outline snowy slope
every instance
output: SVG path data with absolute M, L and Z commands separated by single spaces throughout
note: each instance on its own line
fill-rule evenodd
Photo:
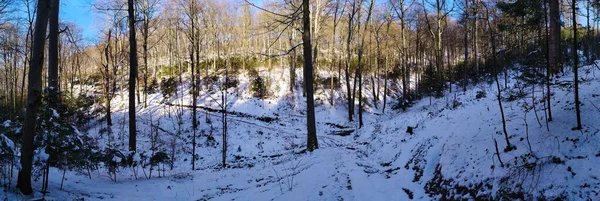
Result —
M 539 197 L 555 198 L 561 197 L 571 200 L 597 200 L 600 196 L 600 171 L 594 168 L 600 161 L 600 123 L 600 70 L 593 65 L 581 68 L 580 96 L 582 103 L 582 118 L 584 129 L 580 131 L 570 130 L 576 125 L 572 90 L 567 83 L 573 79 L 570 71 L 557 79 L 553 88 L 552 105 L 554 119 L 546 128 L 542 99 L 543 86 L 527 87 L 527 96 L 516 100 L 503 102 L 510 142 L 518 148 L 514 151 L 502 152 L 506 144 L 503 136 L 495 83 L 481 83 L 465 92 L 447 93 L 445 98 L 433 99 L 432 104 L 425 98 L 406 111 L 387 111 L 379 116 L 380 109 L 368 108 L 374 113 L 365 113 L 365 126 L 360 129 L 346 120 L 346 110 L 340 98 L 334 107 L 321 101 L 317 109 L 317 130 L 320 149 L 310 153 L 302 153 L 305 140 L 304 102 L 301 93 L 285 94 L 285 80 L 279 83 L 277 96 L 262 100 L 251 98 L 247 92 L 248 80 L 242 79 L 238 89 L 229 89 L 230 110 L 246 115 L 229 115 L 229 129 L 228 168 L 221 168 L 221 117 L 219 113 L 207 113 L 199 108 L 200 132 L 198 154 L 200 158 L 196 165 L 197 170 L 191 170 L 190 159 L 191 144 L 189 140 L 191 111 L 187 107 L 184 115 L 183 136 L 175 136 L 178 127 L 175 119 L 176 107 L 164 104 L 161 94 L 150 95 L 148 108 L 139 108 L 139 150 L 149 150 L 150 124 L 156 125 L 169 132 L 159 131 L 161 148 L 167 149 L 169 143 L 176 142 L 176 162 L 173 170 L 167 169 L 159 179 L 155 170 L 151 179 L 146 179 L 139 168 L 135 180 L 132 169 L 122 169 L 118 174 L 116 183 L 110 180 L 105 170 L 93 171 L 91 179 L 82 174 L 67 172 L 64 190 L 59 190 L 62 172 L 51 169 L 50 198 L 57 200 L 336 200 L 436 200 L 445 198 L 464 199 L 484 198 L 490 196 L 517 199 L 522 192 L 524 201 Z M 111 142 L 126 145 L 127 113 L 126 100 L 117 98 L 112 102 L 114 108 L 113 127 L 115 138 Z M 217 109 L 221 93 L 216 92 L 211 94 L 200 94 L 199 105 Z M 173 104 L 191 105 L 189 93 L 185 92 L 167 101 Z M 109 141 L 107 136 L 98 134 L 103 125 L 99 123 L 88 131 L 105 143 Z M 495 153 L 494 140 L 496 140 L 505 166 L 501 167 Z M 518 86 L 517 80 L 511 79 L 503 95 Z M 8 193 L 9 200 L 26 200 L 30 198 Z M 537 117 L 533 109 L 525 110 L 532 107 L 532 89 L 535 93 Z M 206 144 L 210 131 L 218 144 Z M 407 126 L 416 127 L 414 136 L 406 133 Z M 354 130 L 349 136 L 337 135 L 341 131 Z M 475 95 L 484 90 L 488 96 L 478 99 Z M 256 117 L 270 117 L 274 121 L 263 121 Z M 34 189 L 40 189 L 40 182 L 34 182 Z M 461 104 L 453 109 L 454 100 Z M 516 71 L 510 74 L 512 78 L 520 73 Z M 318 96 L 322 101 L 326 98 L 322 93 Z M 277 72 L 271 76 L 281 78 Z

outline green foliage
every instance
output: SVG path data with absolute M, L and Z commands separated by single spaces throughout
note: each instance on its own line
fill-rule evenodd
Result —
M 420 82 L 419 87 L 419 91 L 427 95 L 431 96 L 440 97 L 444 94 L 442 92 L 444 89 L 444 84 L 438 81 L 438 76 L 431 65 L 427 68 L 426 68 L 422 78 L 421 84 Z
M 204 144 L 205 147 L 213 147 L 217 148 L 215 147 L 219 144 L 218 143 L 212 135 L 208 135 Z
M 102 151 L 102 152 L 97 155 L 96 155 L 98 162 L 99 162 L 104 166 L 111 177 L 112 180 L 116 180 L 116 174 L 119 170 L 121 166 L 122 167 L 126 166 L 127 162 L 127 158 L 126 157 L 123 153 L 116 149 L 112 148 L 107 148 Z
M 0 168 L 1 168 L 7 165 L 11 165 L 17 163 L 19 158 L 17 156 L 18 151 L 17 148 L 12 140 L 5 135 L 0 133 Z M 5 171 L 0 171 L 0 178 L 6 178 L 7 176 L 8 175 L 4 175 Z M 5 127 L 2 125 L 0 125 L 0 127 Z
M 331 82 L 333 78 L 333 82 L 334 88 L 339 88 L 342 86 L 338 77 L 321 77 L 317 75 L 315 78 L 316 78 L 315 82 L 317 86 L 322 88 L 323 89 L 330 89 L 331 87 Z
M 165 164 L 169 163 L 171 159 L 167 153 L 163 151 L 159 151 L 159 152 L 154 153 L 150 159 L 150 163 L 148 163 L 152 166 L 157 166 L 161 164 Z
M 476 71 L 475 67 L 473 62 L 468 63 L 467 70 L 467 83 L 465 83 L 465 79 L 464 78 L 465 76 L 464 61 L 460 61 L 454 66 L 451 69 L 450 75 L 452 79 L 450 80 L 453 80 L 459 84 L 460 86 L 464 86 L 466 84 L 472 83 L 476 83 L 480 81 L 482 75 L 486 75 L 488 73 L 487 70 L 489 68 L 485 68 L 485 63 L 481 60 L 479 60 L 479 72 Z
M 232 75 L 230 75 L 225 81 L 224 86 L 222 86 L 221 90 L 224 90 L 230 88 L 234 88 L 238 86 L 239 85 L 239 81 L 238 78 Z
M 498 2 L 497 6 L 502 12 L 511 17 L 518 18 L 519 22 L 513 21 L 503 21 L 503 23 L 512 23 L 512 30 L 516 27 L 522 27 L 530 29 L 535 29 L 539 28 L 544 21 L 544 13 L 543 6 L 544 0 L 515 0 L 517 1 L 502 2 Z M 502 24 L 505 26 L 500 26 L 501 30 L 511 28 L 511 24 Z
M 174 77 L 179 75 L 179 73 L 181 73 L 185 72 L 185 65 L 183 64 L 178 64 L 180 65 L 175 65 L 171 66 L 167 65 L 160 65 L 159 68 L 158 77 L 162 78 L 167 77 Z M 182 71 L 184 72 L 179 72 Z M 180 69 L 181 67 L 181 71 Z
M 397 110 L 401 109 L 403 111 L 407 111 L 405 110 L 413 105 L 413 103 L 412 98 L 408 98 L 401 97 L 398 102 L 392 106 L 392 109 Z
M 93 73 L 89 75 L 81 80 L 76 81 L 76 84 L 81 84 L 91 86 L 95 86 L 100 84 L 102 79 L 102 75 L 99 73 Z
M 515 78 L 523 82 L 527 85 L 535 84 L 540 85 L 545 83 L 545 75 L 540 72 L 540 68 L 528 67 L 524 67 L 519 69 L 520 74 Z
M 259 75 L 258 71 L 254 69 L 250 69 L 248 75 L 249 73 L 250 81 L 250 91 L 254 97 L 263 98 L 267 96 L 268 94 L 267 88 L 267 84 L 266 80 Z
M 168 99 L 172 97 L 177 91 L 178 82 L 175 77 L 168 77 L 166 78 L 162 78 L 160 85 L 161 92 L 163 96 L 164 99 Z
M 268 92 L 267 90 L 266 81 L 261 77 L 259 76 L 252 79 L 250 89 L 251 92 L 253 92 L 253 96 L 255 97 L 262 98 L 266 97 Z
M 147 94 L 152 94 L 156 93 L 159 87 L 159 83 L 158 83 L 157 79 L 151 79 L 150 83 L 147 87 L 146 90 Z
M 37 123 L 36 129 L 38 133 L 35 138 L 34 146 L 39 159 L 35 164 L 40 166 L 45 164 L 63 170 L 83 169 L 92 166 L 95 162 L 91 160 L 97 148 L 95 141 L 88 136 L 81 133 L 74 126 L 79 123 L 85 124 L 79 121 L 91 118 L 84 107 L 94 102 L 82 96 L 79 96 L 83 98 L 65 98 L 64 101 L 57 101 L 59 94 L 51 89 L 44 91 L 42 95 L 43 103 Z
M 88 122 L 93 118 L 98 115 L 98 111 L 91 111 L 88 109 L 92 107 L 92 105 L 99 99 L 95 96 L 81 93 L 77 96 L 73 97 L 74 96 L 68 96 L 67 94 L 63 94 L 62 99 L 62 103 L 63 107 L 61 111 L 64 112 L 63 118 L 65 118 L 65 121 L 71 123 L 80 128 L 85 127 Z

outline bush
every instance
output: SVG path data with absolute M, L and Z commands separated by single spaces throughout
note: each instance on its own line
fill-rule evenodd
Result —
M 150 159 L 150 165 L 153 166 L 158 166 L 161 164 L 166 164 L 170 162 L 170 158 L 167 153 L 163 151 L 161 151 L 154 153 L 154 154 Z
M 175 77 L 169 77 L 165 78 L 162 78 L 160 85 L 161 91 L 162 94 L 164 99 L 168 99 L 172 97 L 177 91 L 177 85 L 178 83 Z
M 248 73 L 251 80 L 250 87 L 250 91 L 254 97 L 256 97 L 263 98 L 267 96 L 267 84 L 265 79 L 260 76 L 258 72 L 254 69 L 250 69 Z
M 150 84 L 147 86 L 146 91 L 147 94 L 153 94 L 157 92 L 157 90 L 159 87 L 158 81 L 155 79 L 151 79 Z
M 37 129 L 42 132 L 36 138 L 37 149 L 42 150 L 48 155 L 47 163 L 51 166 L 64 170 L 70 170 L 84 166 L 90 163 L 88 158 L 92 151 L 96 147 L 88 136 L 84 135 L 77 130 L 74 125 L 76 123 L 82 123 L 81 120 L 91 118 L 89 114 L 85 113 L 85 108 L 91 101 L 82 96 L 79 98 L 67 98 L 64 100 L 72 100 L 63 102 L 55 102 L 58 94 L 48 90 L 43 93 L 44 104 L 40 113 Z
M 126 157 L 123 153 L 116 149 L 110 148 L 108 148 L 102 151 L 99 155 L 99 161 L 103 164 L 106 169 L 108 174 L 110 175 L 110 179 L 114 181 L 116 181 L 116 173 L 119 171 L 120 167 L 124 167 L 127 163 L 126 164 L 127 159 Z
M 486 91 L 477 91 L 476 98 L 477 99 L 485 98 L 487 96 Z
M 425 94 L 430 96 L 434 96 L 438 98 L 442 96 L 443 96 L 444 84 L 438 81 L 438 77 L 437 73 L 434 72 L 433 65 L 432 67 L 430 63 L 430 67 L 426 68 L 422 79 L 420 84 L 419 85 L 419 91 Z
M 331 81 L 333 78 L 333 82 L 334 88 L 340 88 L 341 86 L 340 81 L 338 77 L 329 77 L 325 78 L 317 76 L 316 77 L 316 83 L 324 89 L 330 89 L 331 87 Z
M 159 68 L 158 77 L 164 78 L 165 77 L 173 77 L 179 75 L 180 71 L 180 66 L 176 65 L 171 66 L 165 65 L 160 65 Z M 182 71 L 186 71 L 185 70 L 186 65 L 182 64 L 181 63 L 181 67 Z
M 87 95 L 83 93 L 75 97 L 64 95 L 62 101 L 65 108 L 61 111 L 64 112 L 63 117 L 66 118 L 66 122 L 68 122 L 80 128 L 84 126 L 101 111 L 92 111 L 88 110 L 93 106 L 94 103 L 98 101 L 98 98 L 92 95 Z
M 238 86 L 239 85 L 239 81 L 237 77 L 231 76 L 229 76 L 226 80 L 223 87 L 222 86 L 222 90 L 228 89 L 230 88 L 234 88 Z
M 260 76 L 255 78 L 251 81 L 251 87 L 250 89 L 253 94 L 254 97 L 263 98 L 267 96 L 267 92 L 265 80 L 261 77 Z

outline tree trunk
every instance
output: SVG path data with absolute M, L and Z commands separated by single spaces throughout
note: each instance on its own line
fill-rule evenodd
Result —
M 142 33 L 143 37 L 142 43 L 143 53 L 144 70 L 143 87 L 143 108 L 147 108 L 148 83 L 148 48 L 149 26 L 149 15 L 147 10 L 144 10 L 144 18 L 143 25 L 142 29 L 143 29 Z M 148 9 L 150 8 L 145 8 Z
M 497 75 L 500 71 L 496 66 L 496 54 L 495 33 L 490 22 L 489 15 L 489 10 L 486 10 L 487 18 L 487 23 L 489 30 L 491 41 L 492 66 L 492 70 L 493 69 L 496 71 L 494 77 L 496 82 L 497 90 L 497 99 L 499 106 L 501 114 L 502 123 L 503 131 L 507 145 L 507 146 L 504 151 L 510 151 L 514 149 L 509 140 L 509 137 L 507 132 L 505 116 L 501 99 L 501 90 L 499 82 L 498 75 Z
M 49 27 L 48 46 L 49 44 L 48 51 L 48 86 L 50 89 L 50 93 L 58 93 L 59 89 L 58 84 L 58 56 L 59 52 L 58 48 L 59 30 L 59 4 L 60 6 L 59 0 L 51 0 L 51 5 L 49 21 Z M 58 97 L 56 100 L 51 101 L 51 104 L 56 104 L 52 101 L 61 101 Z M 54 98 L 54 94 L 52 97 Z
M 34 35 L 33 40 L 32 56 L 30 64 L 30 68 L 28 86 L 28 94 L 26 112 L 23 127 L 23 140 L 21 150 L 21 164 L 22 168 L 19 172 L 17 184 L 17 188 L 25 195 L 29 195 L 33 193 L 33 190 L 31 184 L 31 175 L 33 158 L 35 129 L 36 126 L 37 112 L 41 104 L 42 80 L 41 82 L 44 53 L 45 40 L 48 21 L 48 15 L 50 6 L 50 2 L 47 0 L 38 0 Z
M 551 102 L 550 80 L 551 78 L 551 62 L 552 58 L 551 57 L 550 42 L 550 38 L 548 26 L 547 27 L 548 21 L 548 17 L 547 13 L 548 9 L 546 5 L 547 1 L 545 1 L 544 4 L 544 18 L 545 22 L 544 22 L 546 41 L 546 56 L 546 78 L 545 76 L 547 96 L 546 98 L 547 104 L 547 122 L 552 121 Z
M 128 13 L 129 35 L 129 41 L 130 45 L 129 50 L 130 69 L 129 78 L 129 151 L 135 153 L 136 151 L 136 122 L 135 89 L 135 85 L 137 77 L 137 67 L 138 63 L 137 58 L 137 45 L 135 29 L 135 17 L 133 0 L 128 0 Z
M 303 43 L 304 69 L 304 82 L 306 91 L 307 105 L 307 151 L 313 151 L 314 149 L 318 149 L 318 142 L 316 132 L 315 114 L 314 107 L 313 71 L 311 50 L 312 50 L 311 42 L 310 25 L 310 9 L 309 0 L 303 0 L 303 31 L 302 35 Z
M 573 63 L 574 79 L 574 93 L 576 116 L 577 125 L 575 128 L 576 130 L 580 130 L 582 129 L 580 113 L 579 87 L 578 72 L 578 63 L 579 59 L 577 50 L 578 50 L 577 34 L 577 30 L 576 11 L 577 11 L 576 6 L 576 0 L 572 0 L 572 7 L 573 33 L 573 46 L 571 51 L 573 52 L 573 57 L 574 65 Z
M 292 94 L 294 91 L 296 79 L 296 75 L 295 71 L 297 58 L 296 57 L 296 50 L 294 49 L 290 55 L 290 62 L 289 71 L 290 77 L 289 90 Z M 291 30 L 289 44 L 291 46 L 293 46 L 296 34 L 295 35 L 295 30 Z
M 478 16 L 477 18 L 479 7 L 479 0 L 475 0 L 474 5 L 475 10 L 473 22 L 473 54 L 474 58 L 473 62 L 474 68 L 476 74 L 474 75 L 478 76 L 479 74 L 479 68 L 478 41 Z
M 467 83 L 468 85 L 467 77 L 468 61 L 469 56 L 468 51 L 468 18 L 469 18 L 467 10 L 468 8 L 468 0 L 465 0 L 464 17 L 466 21 L 464 24 L 464 49 L 464 63 L 463 61 L 464 72 L 463 91 L 466 92 L 467 90 Z
M 353 90 L 351 89 L 350 80 L 350 71 L 351 55 L 351 50 L 350 46 L 352 39 L 353 26 L 352 23 L 354 16 L 356 13 L 355 3 L 352 6 L 352 11 L 349 15 L 348 26 L 348 34 L 346 42 L 346 59 L 344 73 L 345 73 L 346 87 L 347 93 L 348 115 L 348 121 L 351 122 L 353 121 L 354 107 Z
M 560 7 L 559 0 L 549 0 L 550 33 L 550 41 L 549 45 L 550 53 L 550 73 L 552 74 L 556 73 L 560 70 L 561 62 L 562 55 L 560 47 L 560 42 L 561 38 L 560 33 L 561 26 L 560 13 Z

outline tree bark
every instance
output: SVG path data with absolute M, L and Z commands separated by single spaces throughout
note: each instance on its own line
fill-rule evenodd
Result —
M 551 63 L 552 58 L 550 46 L 550 37 L 548 25 L 548 14 L 547 16 L 548 9 L 546 5 L 547 1 L 545 1 L 544 4 L 544 20 L 545 20 L 544 24 L 546 39 L 546 56 L 546 78 L 545 76 L 547 96 L 546 98 L 547 104 L 547 122 L 552 121 L 551 102 L 551 97 L 550 84 L 552 64 Z
M 303 45 L 304 67 L 303 71 L 304 76 L 307 102 L 307 150 L 312 151 L 318 148 L 318 142 L 316 132 L 315 114 L 314 107 L 313 70 L 311 50 L 312 50 L 311 42 L 310 15 L 310 9 L 309 0 L 303 0 L 303 31 L 302 35 Z
M 573 46 L 571 51 L 573 52 L 573 57 L 574 65 L 573 63 L 574 79 L 574 96 L 575 102 L 576 118 L 577 124 L 575 128 L 577 130 L 581 130 L 582 128 L 580 112 L 579 88 L 578 71 L 578 63 L 579 59 L 578 54 L 577 29 L 576 12 L 577 11 L 576 6 L 576 0 L 572 0 L 572 9 L 573 31 Z
M 49 21 L 48 57 L 48 86 L 53 94 L 59 91 L 58 80 L 58 56 L 59 52 L 58 48 L 59 16 L 59 4 L 60 6 L 59 0 L 51 0 L 51 5 Z M 58 99 L 52 101 L 60 101 L 59 97 Z M 55 102 L 51 103 L 54 104 Z
M 549 46 L 550 52 L 550 73 L 552 74 L 556 73 L 560 70 L 562 54 L 560 50 L 560 42 L 561 38 L 560 33 L 561 26 L 560 15 L 560 7 L 559 0 L 551 0 L 549 1 L 550 33 L 550 48 Z
M 134 5 L 133 0 L 128 0 L 128 14 L 129 36 L 129 41 L 130 45 L 129 50 L 130 69 L 129 76 L 129 151 L 135 153 L 136 149 L 136 120 L 135 89 L 135 85 L 137 77 L 137 67 L 138 63 L 137 58 L 137 46 L 135 26 L 135 20 Z
M 42 80 L 41 82 L 44 54 L 44 50 L 46 33 L 50 4 L 50 0 L 38 0 L 35 27 L 33 41 L 32 56 L 30 64 L 30 68 L 28 84 L 28 93 L 26 111 L 23 127 L 23 139 L 21 151 L 21 162 L 22 168 L 19 172 L 17 184 L 17 188 L 25 195 L 29 195 L 33 193 L 33 190 L 31 184 L 31 175 L 33 158 L 34 144 L 33 144 L 36 131 L 36 127 L 37 111 L 41 104 Z

